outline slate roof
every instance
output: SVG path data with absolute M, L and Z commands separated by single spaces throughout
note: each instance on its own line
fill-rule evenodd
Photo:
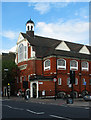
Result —
M 87 59 L 91 60 L 91 54 L 90 55 L 86 54 L 79 53 L 79 50 L 85 45 L 70 42 L 66 41 L 64 41 L 71 51 L 66 51 L 54 49 L 64 40 L 59 40 L 45 37 L 41 37 L 41 36 L 34 35 L 34 37 L 30 37 L 28 34 L 22 33 L 20 34 L 22 34 L 24 38 L 26 38 L 33 47 L 36 53 L 36 57 L 40 58 L 41 56 L 42 58 L 45 57 L 52 55 L 62 56 L 67 57 L 78 58 L 83 59 Z M 87 46 L 86 44 L 86 46 L 90 52 L 91 53 L 91 46 Z

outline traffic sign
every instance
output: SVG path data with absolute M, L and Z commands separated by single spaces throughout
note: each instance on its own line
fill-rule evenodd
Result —
M 57 78 L 55 78 L 54 77 L 53 82 L 57 82 Z
M 83 85 L 86 85 L 86 82 L 84 82 Z

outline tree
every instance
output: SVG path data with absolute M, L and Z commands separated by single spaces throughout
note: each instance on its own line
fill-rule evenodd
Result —
M 15 63 L 15 62 L 9 59 L 10 60 L 5 60 L 5 58 L 2 62 L 2 84 L 3 86 L 7 86 L 8 83 L 10 83 L 11 87 L 11 89 L 14 89 L 10 91 L 13 91 L 12 95 L 14 93 L 15 81 L 16 79 L 19 75 L 19 71 L 18 67 Z

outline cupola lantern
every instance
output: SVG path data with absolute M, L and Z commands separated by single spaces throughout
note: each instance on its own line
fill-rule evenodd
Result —
M 26 33 L 31 37 L 35 36 L 34 35 L 34 23 L 31 19 L 30 17 L 30 20 L 27 21 L 26 26 Z

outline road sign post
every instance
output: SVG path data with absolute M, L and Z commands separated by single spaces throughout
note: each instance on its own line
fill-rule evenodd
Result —
M 55 98 L 54 99 L 56 100 L 57 93 L 56 86 L 57 78 L 54 78 L 53 81 L 55 84 Z
M 71 94 L 72 102 L 74 97 L 73 95 L 73 93 L 74 87 L 73 89 L 73 84 L 75 84 L 75 71 L 71 70 L 70 71 L 70 83 L 72 84 L 71 89 Z

